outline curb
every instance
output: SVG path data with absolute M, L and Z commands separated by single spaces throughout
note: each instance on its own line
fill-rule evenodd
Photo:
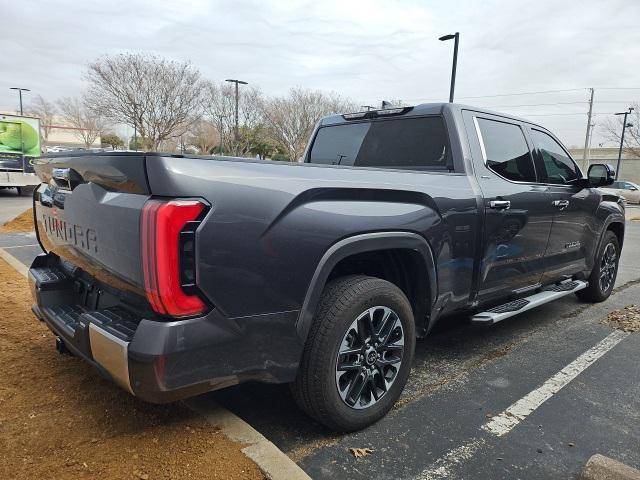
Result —
M 196 412 L 204 416 L 209 423 L 220 428 L 223 433 L 228 436 L 231 440 L 247 444 L 241 451 L 250 459 L 254 461 L 268 480 L 312 480 L 305 472 L 283 452 L 250 425 L 236 415 L 220 406 L 202 397 L 198 397 L 182 402 Z
M 2 248 L 0 248 L 0 258 L 4 259 L 5 261 L 19 273 L 26 278 L 28 277 L 28 267 L 21 262 L 15 257 Z
M 580 476 L 580 480 L 640 480 L 640 471 L 608 457 L 599 454 L 595 454 L 589 459 Z
M 211 424 L 220 428 L 223 433 L 232 440 L 247 445 L 240 450 L 258 466 L 268 480 L 312 480 L 307 474 L 283 452 L 256 430 L 239 417 L 219 405 L 198 397 L 183 402 L 187 407 L 201 415 Z M 28 268 L 15 257 L 0 247 L 0 257 L 24 277 L 28 278 Z

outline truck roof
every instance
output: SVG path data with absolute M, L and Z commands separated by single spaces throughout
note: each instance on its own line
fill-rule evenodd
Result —
M 480 107 L 457 103 L 440 102 L 436 103 L 428 103 L 416 105 L 408 108 L 412 109 L 401 116 L 406 117 L 441 114 L 446 109 L 458 111 L 465 110 L 469 110 L 481 112 L 514 120 L 542 127 L 533 122 L 520 117 Z M 350 122 L 344 118 L 342 114 L 337 114 L 325 117 L 321 120 L 320 124 L 324 126 Z M 393 108 L 403 108 L 401 107 L 390 107 Z

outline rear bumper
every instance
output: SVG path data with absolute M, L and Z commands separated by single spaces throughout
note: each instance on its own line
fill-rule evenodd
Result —
M 33 311 L 65 345 L 72 353 L 83 358 L 124 389 L 144 400 L 156 403 L 170 402 L 250 380 L 278 383 L 290 382 L 294 380 L 303 346 L 296 334 L 295 327 L 298 311 L 293 311 L 233 319 L 226 318 L 214 310 L 206 316 L 176 321 L 160 321 L 138 318 L 120 305 L 94 310 L 78 305 L 72 279 L 65 272 L 46 265 L 51 263 L 45 254 L 36 258 L 29 272 L 29 281 L 35 301 Z

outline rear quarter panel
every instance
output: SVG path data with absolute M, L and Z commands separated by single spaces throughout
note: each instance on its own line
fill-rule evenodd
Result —
M 197 274 L 199 287 L 223 314 L 232 318 L 300 309 L 315 269 L 323 254 L 337 241 L 357 234 L 384 231 L 405 231 L 417 233 L 428 241 L 436 260 L 439 296 L 446 297 L 451 305 L 466 304 L 471 288 L 478 229 L 478 203 L 468 177 L 464 175 L 312 165 L 163 157 L 147 158 L 149 182 L 154 195 L 201 197 L 211 204 L 211 209 L 197 233 Z

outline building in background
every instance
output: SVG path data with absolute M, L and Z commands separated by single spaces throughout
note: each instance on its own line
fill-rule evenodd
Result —
M 69 126 L 62 118 L 56 116 L 52 123 L 47 140 L 41 135 L 42 141 L 41 144 L 43 153 L 46 153 L 46 147 L 52 147 L 57 146 L 76 149 L 86 148 L 84 142 L 79 134 L 80 129 Z M 101 145 L 101 140 L 99 136 L 90 147 L 93 148 L 99 148 Z M 15 112 L 6 111 L 8 112 L 0 112 L 0 115 L 15 115 Z M 41 124 L 41 134 L 46 126 Z
M 623 149 L 621 160 L 621 164 L 618 179 L 629 181 L 635 183 L 640 183 L 640 156 L 636 155 L 629 149 Z M 591 148 L 589 151 L 589 165 L 597 163 L 606 163 L 612 165 L 615 169 L 617 162 L 619 149 L 614 147 L 607 147 L 605 148 Z M 586 170 L 583 163 L 583 148 L 569 149 L 569 153 L 584 172 L 586 175 Z

